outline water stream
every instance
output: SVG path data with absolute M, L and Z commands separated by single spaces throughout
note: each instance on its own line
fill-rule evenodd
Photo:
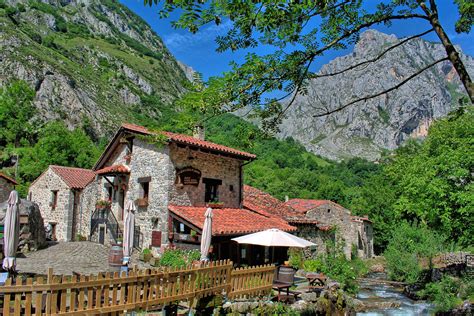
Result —
M 376 316 L 383 315 L 397 316 L 426 315 L 432 315 L 434 310 L 434 306 L 428 302 L 412 300 L 403 294 L 403 287 L 386 281 L 386 276 L 382 273 L 376 273 L 378 274 L 373 274 L 360 282 L 360 291 L 356 298 L 368 305 L 373 306 L 368 311 L 356 313 L 359 315 Z

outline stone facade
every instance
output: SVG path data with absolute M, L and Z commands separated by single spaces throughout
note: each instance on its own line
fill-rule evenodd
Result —
M 8 200 L 9 195 L 12 190 L 14 190 L 14 187 L 15 183 L 8 178 L 9 177 L 3 176 L 0 172 L 0 203 Z
M 188 149 L 180 148 L 174 144 L 170 146 L 170 153 L 172 164 L 169 187 L 169 204 L 182 205 L 205 206 L 205 186 L 204 179 L 208 178 L 222 181 L 218 188 L 218 200 L 226 206 L 224 207 L 235 208 L 240 208 L 240 193 L 242 189 L 240 179 L 240 169 L 241 161 L 233 158 L 218 156 L 212 154 L 200 152 L 190 152 Z M 183 185 L 178 183 L 176 171 L 190 167 L 201 171 L 201 178 L 197 186 L 191 185 Z
M 305 258 L 314 258 L 318 255 L 326 252 L 326 247 L 327 241 L 335 241 L 335 232 L 332 230 L 323 230 L 319 229 L 316 225 L 312 224 L 301 224 L 291 223 L 297 227 L 297 230 L 294 234 L 297 236 L 310 241 L 317 245 L 314 247 L 309 247 L 304 249 Z
M 240 206 L 241 186 L 241 160 L 198 151 L 180 147 L 174 143 L 163 145 L 150 143 L 135 137 L 130 143 L 119 143 L 102 167 L 108 167 L 116 165 L 123 165 L 128 167 L 130 171 L 127 175 L 106 176 L 114 185 L 111 198 L 109 188 L 110 184 L 103 177 L 99 177 L 98 184 L 101 199 L 111 199 L 111 208 L 115 216 L 120 223 L 123 221 L 123 207 L 128 200 L 136 201 L 143 198 L 143 189 L 141 182 L 144 178 L 148 184 L 148 206 L 137 206 L 135 226 L 140 230 L 140 245 L 146 248 L 150 247 L 156 254 L 169 245 L 168 236 L 169 225 L 168 204 L 179 205 L 205 206 L 205 179 L 211 179 L 221 181 L 218 190 L 219 202 L 223 202 L 226 207 L 236 208 Z M 186 185 L 180 182 L 178 172 L 186 168 L 191 168 L 200 172 L 200 179 L 196 185 Z M 161 233 L 161 245 L 152 246 L 152 232 Z
M 332 227 L 336 230 L 336 237 L 338 241 L 342 242 L 343 246 L 343 251 L 347 258 L 351 258 L 353 247 L 357 250 L 357 256 L 364 258 L 371 258 L 373 255 L 373 234 L 371 222 L 366 218 L 352 216 L 351 212 L 340 205 L 331 201 L 321 201 L 318 206 L 311 208 L 305 212 L 305 217 L 306 219 L 318 221 L 320 224 Z
M 30 187 L 29 192 L 29 199 L 37 203 L 40 209 L 45 225 L 50 224 L 52 225 L 56 240 L 61 241 L 68 241 L 72 239 L 71 220 L 71 214 L 73 194 L 65 182 L 49 167 Z M 56 192 L 56 203 L 53 205 L 53 192 Z
M 89 233 L 91 211 L 95 202 L 96 190 L 96 186 L 92 181 L 86 188 L 82 189 L 74 186 L 75 182 L 69 183 L 65 181 L 71 181 L 70 176 L 65 180 L 62 176 L 67 176 L 71 173 L 77 173 L 82 174 L 82 183 L 88 183 L 92 178 L 92 171 L 84 169 L 53 166 L 49 166 L 45 172 L 33 182 L 29 189 L 28 199 L 38 204 L 45 225 L 51 225 L 53 238 L 59 241 L 70 241 L 75 240 L 77 235 L 87 237 Z M 84 177 L 83 172 L 89 173 L 89 175 Z

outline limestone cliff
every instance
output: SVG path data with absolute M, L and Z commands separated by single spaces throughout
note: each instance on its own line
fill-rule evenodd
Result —
M 397 90 L 383 96 L 353 105 L 343 111 L 324 117 L 318 118 L 312 117 L 323 108 L 333 109 L 360 97 L 370 95 L 394 86 L 424 66 L 445 56 L 444 48 L 439 44 L 420 39 L 414 39 L 391 51 L 374 63 L 334 76 L 319 78 L 310 80 L 307 95 L 298 95 L 281 126 L 281 137 L 290 136 L 303 143 L 308 150 L 332 159 L 340 159 L 356 156 L 376 160 L 384 149 L 394 150 L 410 137 L 422 137 L 426 135 L 429 125 L 435 120 L 448 114 L 464 91 L 455 70 L 449 62 L 443 62 L 425 72 Z M 319 74 L 328 74 L 345 69 L 350 66 L 377 56 L 384 50 L 400 41 L 397 37 L 372 30 L 362 33 L 352 53 L 335 59 L 321 68 Z M 472 76 L 474 72 L 474 58 L 465 55 L 461 56 Z
M 64 0 L 32 1 L 8 0 L 0 2 L 0 86 L 14 79 L 26 80 L 36 91 L 34 105 L 38 108 L 41 118 L 45 120 L 62 119 L 71 127 L 85 124 L 99 135 L 109 132 L 123 121 L 135 116 L 144 116 L 152 118 L 159 118 L 163 109 L 170 106 L 172 102 L 184 92 L 184 83 L 187 79 L 183 70 L 153 30 L 139 17 L 124 6 L 115 1 L 83 0 Z

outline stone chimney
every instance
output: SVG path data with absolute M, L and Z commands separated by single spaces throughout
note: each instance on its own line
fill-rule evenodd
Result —
M 201 140 L 205 140 L 205 129 L 203 125 L 195 125 L 194 128 L 193 133 L 193 137 Z

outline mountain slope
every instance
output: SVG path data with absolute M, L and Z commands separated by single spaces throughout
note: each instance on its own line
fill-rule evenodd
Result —
M 393 150 L 409 138 L 426 136 L 429 125 L 436 119 L 444 116 L 452 110 L 458 99 L 463 93 L 463 88 L 453 67 L 449 62 L 440 63 L 391 93 L 364 102 L 360 102 L 330 116 L 315 118 L 314 114 L 322 112 L 324 108 L 333 109 L 355 99 L 373 94 L 396 85 L 422 67 L 445 56 L 444 48 L 439 44 L 419 39 L 414 39 L 391 51 L 374 63 L 360 67 L 338 75 L 310 80 L 307 94 L 297 96 L 295 103 L 289 110 L 287 117 L 281 125 L 281 138 L 290 136 L 299 141 L 310 151 L 332 159 L 340 159 L 357 156 L 373 160 L 378 158 L 383 150 Z M 384 50 L 400 41 L 393 35 L 389 35 L 373 30 L 368 30 L 362 34 L 352 53 L 334 60 L 322 67 L 320 74 L 330 74 L 379 55 Z M 474 74 L 474 58 L 465 55 L 461 55 L 470 73 Z
M 34 104 L 39 110 L 41 118 L 45 120 L 63 119 L 70 128 L 86 124 L 98 135 L 109 132 L 124 120 L 133 117 L 148 117 L 159 120 L 163 111 L 168 111 L 171 103 L 185 91 L 186 76 L 181 67 L 163 44 L 161 40 L 143 20 L 124 6 L 114 1 L 82 0 L 50 0 L 46 3 L 35 1 L 10 1 L 0 3 L 0 86 L 14 79 L 24 80 L 37 91 Z

